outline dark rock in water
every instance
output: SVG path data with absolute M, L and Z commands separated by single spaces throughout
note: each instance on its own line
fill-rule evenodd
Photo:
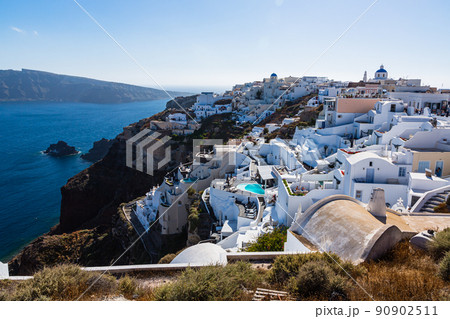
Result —
M 81 154 L 81 158 L 87 161 L 94 162 L 96 162 L 104 158 L 104 157 L 108 152 L 114 142 L 114 140 L 113 140 L 102 138 L 101 140 L 94 142 L 93 147 L 85 154 Z
M 51 144 L 43 153 L 51 156 L 58 157 L 73 155 L 78 154 L 78 151 L 73 146 L 69 146 L 66 142 L 62 141 L 58 141 L 57 144 Z

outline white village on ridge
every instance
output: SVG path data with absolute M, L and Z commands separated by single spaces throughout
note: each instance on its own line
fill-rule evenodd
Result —
M 225 253 L 241 253 L 260 236 L 281 225 L 288 228 L 284 252 L 330 251 L 347 260 L 358 263 L 379 257 L 401 240 L 412 237 L 411 243 L 420 246 L 425 245 L 429 230 L 441 230 L 450 226 L 450 215 L 442 211 L 450 192 L 450 91 L 422 85 L 420 79 L 392 79 L 382 64 L 370 79 L 366 72 L 360 82 L 342 82 L 314 76 L 278 78 L 275 73 L 261 81 L 235 85 L 231 90 L 221 94 L 203 92 L 189 111 L 191 117 L 180 110 L 169 115 L 165 121 L 152 121 L 150 128 L 156 130 L 164 129 L 180 135 L 192 134 L 206 118 L 217 114 L 230 113 L 237 126 L 248 122 L 256 125 L 244 139 L 230 141 L 225 145 L 216 141 L 200 143 L 192 163 L 181 163 L 176 170 L 167 174 L 162 185 L 152 188 L 146 195 L 131 206 L 129 213 L 147 230 L 154 222 L 159 223 L 163 235 L 180 234 L 188 222 L 189 188 L 201 193 L 201 204 L 212 223 L 211 231 L 201 235 L 191 228 L 188 234 L 188 247 L 171 262 L 198 264 L 226 263 Z M 314 127 L 296 127 L 292 139 L 275 138 L 268 140 L 261 136 L 299 122 L 303 112 L 320 111 Z M 312 96 L 295 116 L 283 118 L 281 123 L 267 123 L 258 125 L 282 107 L 293 103 L 306 96 Z

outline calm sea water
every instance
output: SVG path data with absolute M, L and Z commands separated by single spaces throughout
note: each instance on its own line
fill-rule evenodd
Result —
M 61 158 L 54 158 L 41 154 L 50 144 L 62 140 L 82 152 L 87 152 L 92 146 L 93 142 L 103 138 L 112 138 L 121 133 L 124 126 L 164 110 L 167 100 L 154 101 L 107 105 L 72 103 L 47 103 L 42 102 L 20 103 L 0 103 L 0 260 L 4 262 L 8 260 L 29 242 L 47 231 L 59 222 L 60 200 L 61 200 L 60 189 L 69 178 L 89 166 L 91 164 L 83 160 L 78 155 Z

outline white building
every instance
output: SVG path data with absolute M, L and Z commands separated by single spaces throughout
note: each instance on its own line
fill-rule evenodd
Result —
M 412 159 L 399 162 L 394 162 L 393 159 L 387 156 L 383 157 L 373 152 L 362 152 L 346 157 L 342 167 L 344 173 L 344 177 L 342 183 L 343 193 L 367 204 L 372 196 L 373 189 L 381 187 L 385 190 L 386 202 L 388 206 L 394 205 L 400 197 L 404 201 L 402 202 L 407 203 L 408 174 L 411 170 L 412 164 Z
M 168 121 L 171 122 L 178 123 L 182 124 L 187 125 L 187 117 L 186 113 L 176 113 L 168 115 Z
M 197 96 L 197 102 L 193 105 L 192 110 L 194 112 L 197 119 L 201 120 L 213 115 L 217 114 L 228 113 L 232 112 L 232 100 L 230 96 L 218 95 L 211 92 L 203 92 Z
M 439 115 L 444 114 L 448 111 L 450 96 L 450 94 L 432 93 L 403 92 L 389 92 L 388 95 L 389 97 L 403 100 L 407 105 L 409 114 L 419 113 L 423 113 L 424 109 L 428 107 L 431 111 L 431 112 Z
M 384 80 L 388 79 L 388 72 L 385 70 L 383 65 L 381 65 L 379 69 L 375 72 L 375 75 L 373 80 L 377 81 L 378 80 Z

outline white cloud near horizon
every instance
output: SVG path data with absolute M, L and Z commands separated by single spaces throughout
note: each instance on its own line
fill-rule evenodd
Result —
M 11 26 L 10 29 L 16 32 L 24 34 L 25 32 L 26 34 L 26 31 L 14 26 Z
M 10 29 L 18 33 L 23 34 L 27 34 L 27 31 L 14 26 L 10 26 Z M 35 36 L 38 37 L 39 35 L 38 31 L 34 30 L 29 32 Z

